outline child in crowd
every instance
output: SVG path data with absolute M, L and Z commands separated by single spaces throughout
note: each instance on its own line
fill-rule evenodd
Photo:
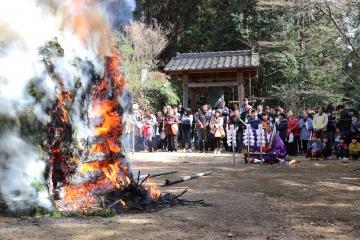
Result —
M 358 160 L 360 156 L 360 144 L 355 136 L 354 138 L 353 136 L 352 141 L 349 146 L 349 150 L 350 156 L 352 160 Z
M 320 138 L 319 140 L 315 134 L 311 137 L 313 138 L 308 142 L 307 147 L 307 151 L 306 156 L 307 160 L 311 160 L 314 158 L 322 160 L 322 154 L 323 146 L 320 140 Z
M 324 137 L 323 140 L 322 155 L 325 159 L 329 159 L 330 155 L 331 157 L 332 151 L 332 146 L 330 142 L 327 137 Z
M 344 140 L 345 139 L 341 137 L 339 140 L 339 142 L 336 146 L 336 151 L 337 159 L 340 160 L 348 160 L 347 155 L 348 157 L 348 147 Z
M 251 126 L 252 128 L 257 129 L 258 129 L 259 125 L 260 123 L 261 125 L 261 121 L 258 117 L 258 112 L 256 110 L 252 110 L 251 112 L 251 116 L 248 120 L 248 122 Z
M 225 133 L 223 127 L 223 119 L 221 113 L 222 113 L 220 109 L 218 109 L 217 111 L 216 109 L 215 116 L 211 119 L 210 126 L 210 131 L 212 136 L 213 142 L 214 153 L 217 154 L 221 153 L 221 138 L 222 140 L 225 136 Z

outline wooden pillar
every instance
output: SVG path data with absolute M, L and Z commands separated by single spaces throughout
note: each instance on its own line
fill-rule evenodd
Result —
M 191 110 L 195 112 L 196 110 L 196 91 L 195 93 L 194 89 L 192 89 L 191 98 Z
M 252 97 L 252 81 L 251 74 L 249 71 L 249 81 L 248 79 L 249 83 L 249 101 L 251 101 Z
M 188 86 L 189 80 L 189 76 L 188 74 L 184 74 L 182 77 L 182 81 L 183 95 L 182 103 L 184 108 L 188 108 L 188 101 L 189 97 L 188 95 L 189 91 Z
M 237 80 L 238 84 L 237 87 L 238 91 L 238 95 L 239 107 L 244 103 L 243 100 L 245 96 L 244 89 L 244 78 L 243 73 L 242 71 L 238 71 L 237 74 Z

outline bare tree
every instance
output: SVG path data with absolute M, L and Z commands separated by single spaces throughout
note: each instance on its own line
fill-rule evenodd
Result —
M 170 31 L 166 29 L 158 23 L 155 23 L 151 26 L 147 26 L 142 22 L 134 21 L 129 25 L 125 27 L 124 32 L 124 38 L 130 44 L 131 44 L 134 50 L 132 57 L 134 60 L 142 62 L 150 67 L 156 66 L 158 62 L 157 58 L 163 51 L 169 43 L 167 37 Z

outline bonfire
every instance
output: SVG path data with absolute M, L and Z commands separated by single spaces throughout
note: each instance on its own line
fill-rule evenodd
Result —
M 16 7 L 16 3 L 10 3 L 4 6 L 9 8 L 0 19 L 6 19 L 2 28 L 4 36 L 0 38 L 0 63 L 15 65 L 14 59 L 20 60 L 19 66 L 29 69 L 29 74 L 25 76 L 18 70 L 1 72 L 0 79 L 4 92 L 0 92 L 0 101 L 15 113 L 10 116 L 9 112 L 0 111 L 7 118 L 15 119 L 25 115 L 27 120 L 29 111 L 37 120 L 39 127 L 33 125 L 32 131 L 38 134 L 43 152 L 48 153 L 45 170 L 45 181 L 34 184 L 30 181 L 40 181 L 39 174 L 43 167 L 40 160 L 45 155 L 37 155 L 35 145 L 22 133 L 15 129 L 4 135 L 1 141 L 10 140 L 20 146 L 29 146 L 22 150 L 1 156 L 10 157 L 5 162 L 24 175 L 8 187 L 3 185 L 1 191 L 11 211 L 25 210 L 37 204 L 51 208 L 49 205 L 61 211 L 91 212 L 100 209 L 114 209 L 119 212 L 135 209 L 144 210 L 172 202 L 174 198 L 166 194 L 162 195 L 154 184 L 146 177 L 141 177 L 140 172 L 133 173 L 122 148 L 122 120 L 130 103 L 125 90 L 126 81 L 121 69 L 121 54 L 115 46 L 112 35 L 113 31 L 108 9 L 114 2 L 91 0 L 67 0 L 65 1 L 23 1 L 23 7 L 30 16 L 29 20 L 41 30 L 32 35 L 22 25 L 18 29 L 17 20 L 10 12 Z M 48 196 L 36 194 L 35 186 L 46 184 L 48 191 Z M 21 92 L 30 92 L 25 96 L 19 95 L 14 97 L 6 92 L 7 88 Z M 30 153 L 26 164 L 12 164 L 12 161 L 25 158 L 26 153 Z M 33 178 L 27 178 L 27 165 L 36 170 Z M 7 167 L 0 176 L 10 176 L 12 169 Z M 18 191 L 22 191 L 18 195 L 12 196 Z M 2 152 L 9 151 L 3 147 Z M 17 83 L 14 89 L 12 82 Z M 10 106 L 17 106 L 13 110 Z
M 89 136 L 80 144 L 75 144 L 73 137 L 74 131 L 70 117 L 69 112 L 72 111 L 75 92 L 65 88 L 63 80 L 52 71 L 51 59 L 43 59 L 50 74 L 57 83 L 59 91 L 56 102 L 51 111 L 51 121 L 48 128 L 49 151 L 50 155 L 46 175 L 51 198 L 55 207 L 62 210 L 81 211 L 87 211 L 96 208 L 109 206 L 115 199 L 119 206 L 113 205 L 115 207 L 127 208 L 127 200 L 122 198 L 123 193 L 128 189 L 140 188 L 141 186 L 134 182 L 133 176 L 121 148 L 122 116 L 124 112 L 119 102 L 124 86 L 125 81 L 118 68 L 120 56 L 115 50 L 112 56 L 105 56 L 105 74 L 101 77 L 95 74 L 90 63 L 85 64 L 85 70 L 92 74 L 87 90 L 82 97 L 83 101 L 81 119 L 89 128 Z M 140 193 L 143 203 L 157 200 L 161 194 L 137 189 Z
M 121 60 L 120 54 L 113 45 L 101 49 L 112 49 L 103 56 L 98 56 L 99 62 L 103 64 L 104 73 L 97 73 L 94 67 L 94 63 L 79 58 L 74 60 L 77 67 L 83 76 L 87 76 L 87 81 L 77 80 L 87 85 L 73 88 L 67 88 L 65 83 L 53 64 L 54 51 L 57 59 L 63 57 L 64 50 L 55 39 L 41 48 L 40 52 L 49 75 L 56 84 L 57 93 L 55 102 L 50 112 L 51 120 L 48 126 L 48 146 L 49 158 L 46 170 L 46 178 L 51 200 L 58 210 L 86 212 L 101 208 L 114 208 L 121 211 L 131 208 L 143 208 L 153 204 L 160 199 L 160 193 L 153 184 L 148 183 L 143 185 L 139 178 L 135 180 L 121 147 L 122 127 L 122 117 L 125 113 L 120 101 L 124 91 L 125 79 L 120 70 Z M 92 30 L 90 24 L 86 22 L 89 18 L 84 11 L 87 7 L 81 6 L 87 1 L 74 1 L 77 12 L 72 16 L 74 33 L 81 42 L 86 42 L 86 38 Z M 71 112 L 79 112 L 78 123 L 85 127 L 86 133 L 79 137 L 74 121 L 71 117 Z M 111 31 L 107 30 L 99 33 L 110 35 Z M 107 36 L 101 36 L 100 39 L 106 39 Z M 80 96 L 79 87 L 83 90 Z M 75 104 L 76 98 L 79 102 Z

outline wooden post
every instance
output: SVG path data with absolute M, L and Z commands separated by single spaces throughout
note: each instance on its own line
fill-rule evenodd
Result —
M 238 92 L 238 94 L 239 108 L 242 104 L 243 106 L 244 92 L 244 78 L 243 73 L 242 71 L 238 71 L 237 74 Z
M 251 102 L 252 96 L 252 83 L 251 74 L 249 71 L 249 98 Z
M 188 92 L 189 92 L 188 90 L 189 76 L 188 74 L 184 74 L 182 77 L 183 96 L 182 103 L 184 108 L 188 108 Z
M 259 124 L 258 129 L 259 129 L 260 147 L 260 156 L 261 164 L 263 164 L 263 144 L 262 140 L 264 136 L 264 135 L 263 131 L 264 132 L 262 125 L 263 124 Z
M 194 89 L 192 89 L 191 98 L 191 110 L 195 112 L 196 110 L 196 91 L 195 93 Z

